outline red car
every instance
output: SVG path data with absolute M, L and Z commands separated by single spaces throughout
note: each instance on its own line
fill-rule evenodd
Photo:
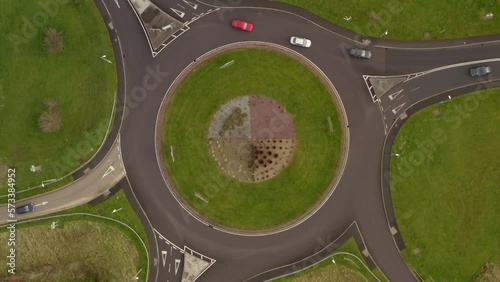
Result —
M 233 20 L 232 23 L 232 27 L 234 27 L 234 28 L 249 32 L 253 30 L 253 24 L 251 23 L 238 20 Z

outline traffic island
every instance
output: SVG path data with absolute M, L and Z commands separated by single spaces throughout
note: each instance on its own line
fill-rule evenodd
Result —
M 273 233 L 299 223 L 315 212 L 333 192 L 339 177 L 346 153 L 345 141 L 347 128 L 341 106 L 332 85 L 325 86 L 321 73 L 311 72 L 312 67 L 297 60 L 294 53 L 282 52 L 274 47 L 242 48 L 237 49 L 197 59 L 195 65 L 176 81 L 163 104 L 157 124 L 159 156 L 164 162 L 164 178 L 172 192 L 187 211 L 208 226 L 234 233 Z
M 184 26 L 181 22 L 172 17 L 159 8 L 154 4 L 148 0 L 129 0 L 129 2 L 134 9 L 146 33 L 148 41 L 153 52 L 159 51 L 167 40 Z

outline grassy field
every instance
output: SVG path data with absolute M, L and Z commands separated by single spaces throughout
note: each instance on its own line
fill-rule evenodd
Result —
M 319 282 L 348 281 L 352 282 L 371 281 L 375 279 L 371 273 L 365 267 L 366 264 L 355 242 L 352 238 L 345 242 L 342 246 L 335 251 L 333 256 L 328 258 L 317 264 L 300 272 L 271 281 L 276 282 L 305 282 L 310 281 Z M 387 281 L 380 271 L 376 268 L 373 272 L 380 281 Z M 335 264 L 332 263 L 332 257 L 335 261 Z M 359 260 L 353 257 L 352 255 L 356 256 Z M 349 253 L 353 255 L 343 254 L 345 253 Z
M 136 231 L 147 247 L 147 238 L 144 229 L 121 190 L 107 200 L 95 206 L 86 205 L 56 214 L 56 218 L 46 219 L 16 225 L 16 272 L 21 281 L 129 281 L 141 269 L 139 275 L 140 281 L 146 281 L 147 265 L 147 254 L 140 239 L 128 227 L 110 220 L 76 213 L 87 213 L 112 218 L 126 224 Z M 0 236 L 6 243 L 8 234 L 7 229 L 3 228 Z M 6 279 L 9 275 L 6 270 L 0 273 L 0 279 Z M 1 244 L 0 249 L 7 255 L 7 244 Z M 57 222 L 55 229 L 50 229 L 53 221 Z M 114 208 L 122 208 L 119 212 L 111 213 Z
M 7 0 L 2 2 L 0 13 L 0 31 L 3 35 L 0 45 L 0 120 L 2 126 L 0 137 L 0 195 L 6 194 L 5 168 L 10 167 L 16 168 L 17 176 L 17 191 L 38 185 L 43 181 L 61 177 L 71 172 L 91 157 L 103 141 L 111 115 L 117 84 L 115 65 L 106 62 L 100 58 L 103 54 L 113 61 L 113 52 L 105 25 L 93 1 L 80 1 L 76 6 L 72 0 L 49 9 L 42 8 L 40 3 L 24 0 Z M 62 120 L 62 127 L 58 133 L 43 133 L 38 126 L 38 117 L 48 108 L 43 104 L 46 99 L 56 99 Z M 63 32 L 64 51 L 51 55 L 44 50 L 44 32 L 45 28 L 55 28 Z M 29 172 L 31 165 L 41 166 L 41 171 L 36 173 Z M 22 193 L 17 196 L 18 200 L 34 193 Z M 50 185 L 49 189 L 72 180 L 68 179 L 56 185 Z M 35 192 L 48 191 L 44 188 Z M 44 1 L 57 3 L 62 1 Z M 41 14 L 46 16 L 43 22 Z
M 339 158 L 341 139 L 341 131 L 335 104 L 321 81 L 303 65 L 288 57 L 271 51 L 254 49 L 232 51 L 218 56 L 196 69 L 180 86 L 168 107 L 164 126 L 163 145 L 166 163 L 171 176 L 181 195 L 195 208 L 209 218 L 220 224 L 240 229 L 256 229 L 267 228 L 285 223 L 301 215 L 317 202 L 332 180 Z M 207 141 L 209 125 L 214 114 L 220 106 L 233 97 L 255 94 L 269 97 L 280 103 L 292 117 L 296 131 L 296 147 L 294 157 L 289 166 L 273 179 L 256 184 L 242 183 L 225 176 L 219 169 L 209 152 Z M 195 193 L 199 193 L 209 200 L 208 204 L 196 198 Z M 232 60 L 236 62 L 222 71 L 219 67 Z M 170 156 L 170 146 L 174 147 L 175 163 Z M 332 132 L 330 132 L 328 117 L 332 119 Z
M 398 134 L 392 150 L 401 157 L 393 157 L 391 161 L 391 188 L 395 212 L 400 230 L 407 248 L 403 253 L 405 260 L 427 281 L 471 281 L 488 262 L 500 267 L 500 205 L 500 195 L 498 191 L 500 180 L 500 152 L 499 148 L 500 132 L 500 89 L 483 91 L 456 98 L 451 101 L 434 105 L 423 110 L 412 116 L 403 126 Z M 420 250 L 420 254 L 413 254 L 416 247 Z
M 277 0 L 279 1 L 299 6 L 329 21 L 360 34 L 379 38 L 388 29 L 388 34 L 383 38 L 407 40 L 442 39 L 458 38 L 498 33 L 498 26 L 500 26 L 500 2 L 496 0 L 466 1 L 445 0 L 437 1 L 428 0 L 374 1 L 364 1 L 360 0 L 352 1 L 328 0 Z M 483 19 L 484 13 L 492 12 L 495 16 L 490 19 Z M 353 17 L 348 21 L 343 18 L 347 16 Z
M 50 226 L 52 220 L 44 220 L 40 225 L 27 228 L 20 228 L 16 230 L 16 274 L 12 275 L 7 272 L 8 266 L 4 264 L 0 277 L 4 281 L 114 281 L 129 281 L 135 275 L 138 258 L 138 254 L 135 247 L 127 236 L 114 228 L 102 223 L 83 221 L 66 222 L 63 226 L 59 226 L 52 230 Z M 3 242 L 7 242 L 9 232 L 1 232 L 0 238 Z M 3 254 L 9 254 L 7 244 L 2 244 L 0 248 Z M 13 280 L 15 276 L 18 280 Z

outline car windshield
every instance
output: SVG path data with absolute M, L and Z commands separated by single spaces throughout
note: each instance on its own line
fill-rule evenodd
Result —
M 243 23 L 243 29 L 246 29 L 247 27 L 247 23 Z

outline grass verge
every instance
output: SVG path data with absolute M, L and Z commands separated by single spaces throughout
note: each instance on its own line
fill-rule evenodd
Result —
M 338 163 L 342 136 L 337 110 L 331 96 L 321 81 L 302 64 L 277 52 L 260 49 L 246 49 L 230 51 L 215 57 L 194 70 L 186 80 L 180 85 L 168 106 L 163 131 L 162 145 L 164 150 L 164 157 L 170 176 L 182 197 L 201 213 L 218 224 L 241 229 L 264 229 L 285 223 L 300 216 L 318 201 L 330 184 Z M 291 116 L 294 122 L 296 133 L 296 146 L 293 160 L 281 173 L 272 179 L 261 183 L 243 183 L 225 176 L 220 170 L 210 154 L 207 141 L 209 126 L 213 116 L 222 104 L 235 97 L 253 94 L 270 97 L 282 105 Z M 236 63 L 224 69 L 219 68 L 232 59 Z M 208 204 L 196 197 L 197 193 L 209 200 Z M 175 163 L 171 157 L 171 145 L 175 152 Z M 333 122 L 330 130 L 328 118 Z
M 287 276 L 273 280 L 273 282 L 300 282 L 313 281 L 317 282 L 350 281 L 354 282 L 369 281 L 373 281 L 375 275 L 379 281 L 387 281 L 378 268 L 371 272 L 365 267 L 366 264 L 355 242 L 352 238 L 345 242 L 342 246 L 335 251 L 333 255 L 317 264 L 300 272 Z M 335 261 L 334 265 L 332 261 L 332 257 Z
M 16 168 L 17 175 L 16 182 L 18 191 L 41 184 L 45 180 L 57 179 L 68 174 L 85 162 L 94 154 L 104 139 L 111 114 L 117 86 L 117 78 L 115 66 L 99 58 L 104 55 L 114 62 L 113 51 L 107 30 L 98 10 L 93 1 L 44 1 L 27 5 L 27 1 L 7 0 L 2 2 L 0 13 L 0 30 L 5 40 L 0 40 L 0 121 L 3 130 L 0 136 L 0 179 L 6 167 Z M 39 116 L 46 110 L 45 99 L 54 99 L 57 103 L 57 110 L 61 117 L 62 123 L 61 129 L 54 133 L 43 133 L 38 125 Z M 46 52 L 44 44 L 44 32 L 45 28 L 53 28 L 62 32 L 64 49 L 61 53 L 51 54 Z M 71 181 L 66 179 L 62 182 L 17 195 L 19 199 L 53 189 Z M 6 195 L 6 181 L 0 180 L 0 195 Z M 41 166 L 41 171 L 34 173 L 30 171 L 31 165 Z M 53 8 L 42 8 L 44 2 L 54 3 Z
M 358 1 L 320 0 L 311 1 L 307 0 L 279 0 L 277 1 L 299 6 L 333 23 L 357 33 L 373 37 L 379 37 L 388 29 L 388 34 L 383 38 L 407 40 L 442 39 L 458 38 L 498 33 L 500 7 L 497 0 L 471 1 L 465 1 L 443 0 L 439 1 L 425 0 L 412 1 L 408 0 L 400 1 Z M 484 19 L 484 15 L 491 11 L 495 16 L 490 19 Z M 348 21 L 343 18 L 352 17 Z
M 500 232 L 500 194 L 497 187 L 500 182 L 500 151 L 498 145 L 500 138 L 500 90 L 494 89 L 470 94 L 428 107 L 411 116 L 398 133 L 392 150 L 401 156 L 391 158 L 391 190 L 395 212 L 400 230 L 407 248 L 402 253 L 406 261 L 427 281 L 472 281 L 488 262 L 500 266 L 500 242 L 497 237 Z
M 148 255 L 142 242 L 148 247 L 148 243 L 146 233 L 139 219 L 130 205 L 123 191 L 120 191 L 103 202 L 95 206 L 85 205 L 52 215 L 52 218 L 16 224 L 16 272 L 22 277 L 29 275 L 37 275 L 37 281 L 88 281 L 98 279 L 98 281 L 122 281 L 131 280 L 137 272 L 142 269 L 138 276 L 140 281 L 146 281 L 148 266 Z M 112 218 L 125 224 L 132 228 L 139 236 L 122 224 L 102 217 Z M 9 235 L 6 229 L 2 227 L 1 238 Z M 51 226 L 52 222 L 56 222 L 57 226 L 52 231 Z M 1 248 L 7 248 L 7 244 L 2 244 Z M 8 275 L 7 270 L 0 275 Z M 114 213 L 115 208 L 120 210 Z

